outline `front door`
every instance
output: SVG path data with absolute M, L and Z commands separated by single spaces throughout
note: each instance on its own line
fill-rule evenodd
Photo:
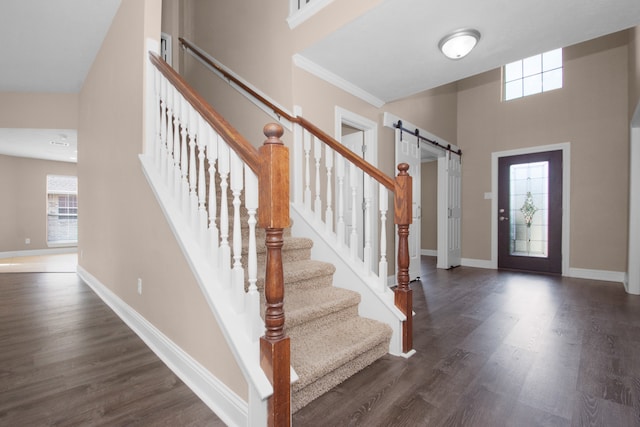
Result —
M 561 274 L 562 267 L 562 150 L 527 154 L 499 158 L 498 165 L 498 268 L 515 269 Z

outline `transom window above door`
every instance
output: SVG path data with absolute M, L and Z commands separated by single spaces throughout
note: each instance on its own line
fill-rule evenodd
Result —
M 533 56 L 517 61 L 505 65 L 503 71 L 503 99 L 507 101 L 524 97 L 530 95 L 562 88 L 563 84 L 563 66 L 562 49 L 556 49 L 551 51 Z

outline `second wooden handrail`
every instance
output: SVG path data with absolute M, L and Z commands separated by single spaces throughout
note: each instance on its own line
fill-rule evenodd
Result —
M 277 106 L 220 66 L 214 62 L 203 52 L 199 48 L 183 38 L 179 38 L 180 44 L 194 53 L 197 57 L 220 73 L 227 79 L 239 87 L 273 111 L 277 115 L 284 118 L 290 122 L 298 124 L 326 144 L 332 149 L 340 154 L 349 161 L 357 166 L 391 191 L 394 191 L 394 180 L 374 166 L 357 155 L 332 137 L 304 118 L 299 116 L 293 116 Z

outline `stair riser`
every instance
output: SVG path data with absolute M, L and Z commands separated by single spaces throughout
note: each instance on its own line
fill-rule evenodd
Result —
M 288 289 L 304 290 L 319 289 L 325 287 L 332 286 L 333 282 L 333 274 L 326 274 L 328 275 L 323 275 L 295 281 L 287 280 L 285 275 L 285 295 Z M 261 292 L 264 288 L 264 276 L 258 276 L 257 287 Z
M 360 355 L 358 358 L 347 363 L 338 368 L 329 374 L 324 376 L 302 388 L 297 388 L 295 383 L 292 387 L 292 413 L 294 413 L 321 395 L 325 393 L 345 380 L 371 364 L 381 357 L 388 353 L 389 346 L 388 342 L 383 342 Z

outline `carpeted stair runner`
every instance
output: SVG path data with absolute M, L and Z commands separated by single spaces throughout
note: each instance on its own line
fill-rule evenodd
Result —
M 359 293 L 333 286 L 333 275 L 336 269 L 332 264 L 310 259 L 312 240 L 288 236 L 284 236 L 283 257 L 283 267 L 285 287 L 285 329 L 291 340 L 291 364 L 300 378 L 292 387 L 292 413 L 296 411 L 386 354 L 388 350 L 392 331 L 388 325 L 374 320 L 363 318 L 358 315 Z M 262 294 L 264 283 L 264 270 L 265 258 L 259 255 L 258 285 Z
M 292 237 L 290 227 L 284 230 L 283 269 L 285 288 L 285 329 L 291 340 L 291 364 L 300 378 L 292 387 L 292 412 L 295 412 L 387 353 L 392 332 L 390 326 L 377 321 L 360 317 L 357 312 L 361 296 L 355 292 L 333 286 L 333 275 L 336 269 L 332 264 L 309 258 L 313 244 L 311 239 Z M 263 299 L 262 310 L 264 310 L 264 283 L 266 258 L 265 233 L 263 229 L 256 229 L 258 272 L 257 284 Z M 248 241 L 247 213 L 243 209 L 241 216 L 243 243 Z M 247 247 L 243 247 L 242 263 L 246 266 Z M 232 242 L 233 234 L 231 229 L 228 241 Z

